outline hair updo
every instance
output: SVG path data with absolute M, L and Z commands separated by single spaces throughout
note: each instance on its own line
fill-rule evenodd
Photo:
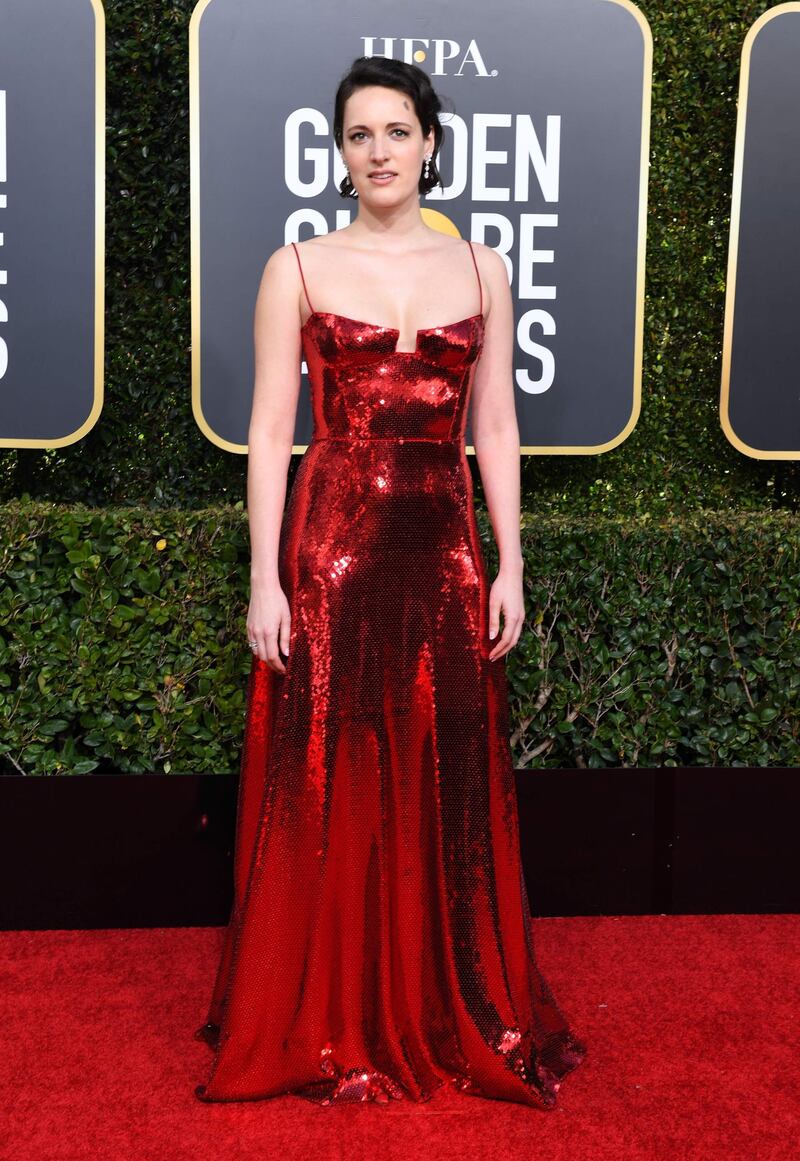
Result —
M 429 174 L 426 179 L 422 168 L 417 189 L 422 194 L 426 194 L 437 185 L 443 184 L 435 161 L 443 140 L 443 130 L 438 116 L 443 106 L 426 73 L 416 65 L 376 56 L 372 57 L 362 56 L 355 59 L 338 86 L 335 99 L 333 133 L 335 143 L 341 152 L 343 145 L 344 106 L 351 95 L 360 88 L 375 85 L 396 89 L 411 97 L 424 137 L 434 129 L 434 144 L 429 167 Z M 348 173 L 339 185 L 339 191 L 342 197 L 357 197 Z

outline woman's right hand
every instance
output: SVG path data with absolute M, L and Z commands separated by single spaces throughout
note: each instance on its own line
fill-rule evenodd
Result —
M 291 621 L 290 607 L 287 598 L 279 584 L 251 586 L 251 594 L 247 620 L 248 642 L 257 642 L 257 648 L 252 649 L 253 654 L 269 665 L 274 671 L 282 674 L 287 671 L 278 651 L 288 657 L 289 650 Z

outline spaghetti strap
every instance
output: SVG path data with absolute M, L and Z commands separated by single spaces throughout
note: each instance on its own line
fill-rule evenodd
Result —
M 483 315 L 482 290 L 482 284 L 471 240 L 467 239 L 476 273 L 478 284 L 480 299 L 480 308 L 479 313 Z
M 297 260 L 304 289 L 308 303 L 312 313 L 316 313 L 309 297 L 301 263 L 298 250 L 296 245 L 293 241 L 291 244 L 294 249 Z

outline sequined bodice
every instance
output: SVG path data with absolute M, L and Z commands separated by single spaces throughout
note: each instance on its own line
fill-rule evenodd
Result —
M 444 325 L 417 330 L 415 351 L 396 351 L 399 330 L 327 312 L 312 312 L 302 329 L 303 345 L 310 383 L 314 425 L 313 438 L 382 438 L 440 440 L 463 440 L 474 365 L 479 355 L 483 339 L 484 323 L 482 314 Z

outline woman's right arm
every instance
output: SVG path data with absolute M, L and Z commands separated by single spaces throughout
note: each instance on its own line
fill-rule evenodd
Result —
M 247 623 L 248 639 L 259 644 L 254 653 L 278 672 L 286 672 L 277 650 L 288 656 L 290 628 L 289 606 L 278 579 L 278 548 L 286 495 L 288 469 L 291 458 L 300 385 L 301 342 L 298 304 L 300 282 L 296 259 L 289 245 L 274 251 L 264 267 L 256 302 L 254 320 L 255 380 L 248 439 L 247 501 L 251 555 L 251 595 Z

